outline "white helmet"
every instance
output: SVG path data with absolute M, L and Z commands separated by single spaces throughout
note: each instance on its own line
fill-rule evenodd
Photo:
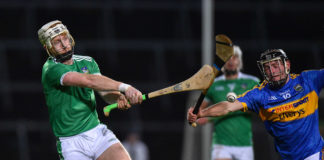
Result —
M 49 55 L 53 57 L 54 56 L 50 54 L 49 49 L 53 48 L 52 47 L 51 40 L 58 35 L 63 34 L 61 33 L 66 33 L 67 35 L 70 39 L 72 48 L 74 47 L 75 43 L 73 38 L 69 32 L 66 26 L 62 24 L 62 22 L 58 20 L 54 20 L 54 21 L 49 22 L 41 27 L 38 31 L 38 36 L 40 41 L 43 46 L 46 46 L 46 50 Z

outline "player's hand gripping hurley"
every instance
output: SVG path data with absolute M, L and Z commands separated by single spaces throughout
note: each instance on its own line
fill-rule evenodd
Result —
M 189 91 L 196 90 L 207 90 L 213 81 L 215 77 L 215 73 L 213 68 L 209 65 L 204 65 L 200 70 L 193 75 L 193 76 L 186 80 L 177 84 L 167 87 L 166 88 L 151 92 L 147 94 L 143 94 L 142 96 L 143 100 L 145 100 L 164 95 L 179 92 Z M 110 111 L 113 109 L 117 108 L 118 104 L 116 103 L 104 107 L 104 112 L 105 116 L 109 116 Z
M 214 70 L 214 75 L 215 77 L 213 79 L 218 75 L 222 67 L 231 57 L 234 53 L 233 45 L 231 40 L 225 35 L 221 34 L 217 35 L 216 34 L 215 40 L 216 38 L 216 52 Z M 207 89 L 204 89 L 200 95 L 198 100 L 194 108 L 193 113 L 196 114 L 198 113 L 199 109 L 200 106 L 209 88 L 213 81 L 209 84 L 209 85 Z M 196 127 L 197 125 L 195 122 L 193 123 L 188 123 L 192 125 L 190 126 Z

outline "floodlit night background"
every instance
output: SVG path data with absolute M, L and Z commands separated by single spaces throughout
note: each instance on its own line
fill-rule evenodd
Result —
M 68 28 L 76 42 L 75 54 L 92 56 L 99 65 L 102 74 L 114 79 L 130 84 L 146 93 L 169 86 L 182 81 L 193 75 L 202 66 L 203 2 L 209 0 L 0 0 L 0 7 L 0 87 L 0 128 L 1 144 L 0 149 L 1 159 L 14 160 L 39 160 L 43 159 L 52 160 L 58 159 L 55 137 L 50 127 L 47 110 L 41 84 L 41 72 L 42 66 L 48 56 L 38 41 L 37 31 L 43 24 L 56 19 L 61 20 Z M 324 65 L 324 2 L 319 0 L 213 0 L 212 37 L 218 34 L 225 34 L 231 38 L 234 44 L 239 45 L 243 51 L 244 67 L 243 72 L 254 75 L 262 79 L 256 63 L 260 53 L 270 48 L 280 48 L 286 51 L 292 63 L 292 72 L 297 73 L 307 69 L 321 69 Z M 201 144 L 199 138 L 204 127 L 193 129 L 195 133 L 192 138 L 194 150 L 189 151 L 184 147 L 191 144 L 185 139 L 188 125 L 185 120 L 187 108 L 191 101 L 195 101 L 199 97 L 189 98 L 192 92 L 186 92 L 159 97 L 135 106 L 126 111 L 113 110 L 108 118 L 103 115 L 102 108 L 106 105 L 97 94 L 97 110 L 101 121 L 106 124 L 117 136 L 120 140 L 124 140 L 128 133 L 135 130 L 141 134 L 141 139 L 149 146 L 150 160 L 187 160 L 184 155 L 193 154 L 191 160 L 201 160 Z M 279 160 L 273 146 L 272 138 L 266 132 L 260 120 L 255 113 L 253 119 L 254 147 L 256 160 Z M 320 118 L 324 118 L 324 112 L 321 112 L 324 103 L 320 103 Z M 324 96 L 320 96 L 320 102 L 324 101 Z

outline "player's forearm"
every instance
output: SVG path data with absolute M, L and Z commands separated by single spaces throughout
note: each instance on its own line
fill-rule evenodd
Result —
M 204 125 L 208 123 L 209 121 L 210 120 L 206 117 L 201 118 L 197 119 L 197 121 L 196 122 L 200 125 Z
M 222 116 L 225 115 L 230 112 L 229 107 L 229 106 L 228 102 L 224 101 L 219 103 L 218 103 L 211 106 L 202 110 L 201 109 L 201 113 L 200 111 L 198 115 L 199 118 L 206 117 Z
M 73 72 L 69 72 L 69 73 L 65 75 L 63 81 L 63 85 L 68 86 L 75 86 L 91 88 L 98 91 L 116 91 L 120 90 L 120 84 L 122 84 L 123 83 L 114 80 L 105 76 L 99 75 L 88 74 Z
M 207 108 L 202 110 L 198 115 L 198 118 L 205 117 L 216 117 L 225 115 L 231 112 L 232 112 L 244 109 L 242 103 L 237 100 L 234 101 L 236 102 L 231 102 L 225 101 L 215 104 Z
M 204 100 L 199 108 L 202 110 L 208 107 L 209 104 L 210 103 Z
M 99 75 L 87 75 L 87 77 L 86 77 L 89 82 L 85 84 L 88 85 L 85 87 L 91 88 L 98 91 L 117 91 L 119 90 L 119 86 L 121 83 L 105 76 Z
M 99 93 L 105 102 L 109 104 L 116 103 L 116 102 L 119 97 L 121 93 L 118 91 L 100 91 L 97 93 Z

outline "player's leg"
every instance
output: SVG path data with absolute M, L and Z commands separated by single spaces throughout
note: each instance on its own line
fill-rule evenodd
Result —
M 97 159 L 98 160 L 131 160 L 131 159 L 128 153 L 124 147 L 123 147 L 121 143 L 116 143 L 114 144 L 104 151 Z
M 212 150 L 212 160 L 232 160 L 229 150 L 230 149 L 226 146 L 222 145 L 218 145 L 214 144 Z

